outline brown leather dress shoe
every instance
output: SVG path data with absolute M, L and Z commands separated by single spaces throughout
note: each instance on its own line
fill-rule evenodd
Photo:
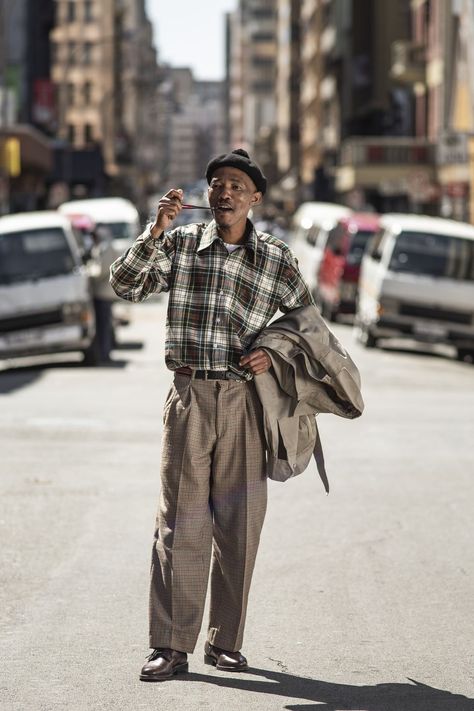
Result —
M 166 648 L 157 648 L 151 653 L 141 671 L 140 676 L 140 680 L 145 681 L 164 681 L 170 679 L 176 674 L 188 671 L 187 653 L 182 652 Z
M 247 659 L 239 652 L 233 652 L 224 650 L 213 645 L 206 641 L 205 646 L 205 653 L 204 660 L 206 664 L 213 665 L 219 670 L 235 672 L 247 670 L 248 666 Z

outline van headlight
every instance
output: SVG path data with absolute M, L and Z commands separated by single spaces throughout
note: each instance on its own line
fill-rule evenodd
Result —
M 83 302 L 70 302 L 63 305 L 62 309 L 63 321 L 66 323 L 75 323 L 88 324 L 93 320 L 93 316 L 91 308 L 89 305 Z
M 386 314 L 393 314 L 398 313 L 399 303 L 396 299 L 388 298 L 382 298 L 379 303 L 377 308 L 377 312 L 379 316 Z

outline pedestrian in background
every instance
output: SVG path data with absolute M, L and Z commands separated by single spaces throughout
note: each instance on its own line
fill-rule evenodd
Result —
M 150 646 L 153 650 L 141 672 L 140 679 L 159 682 L 188 669 L 187 654 L 193 652 L 201 626 L 212 551 L 210 615 L 204 660 L 221 670 L 238 671 L 248 668 L 241 650 L 250 584 L 266 508 L 267 494 L 265 447 L 261 406 L 255 390 L 254 378 L 270 369 L 271 359 L 263 349 L 250 350 L 253 340 L 279 309 L 284 312 L 314 303 L 291 252 L 282 240 L 256 230 L 248 218 L 249 211 L 260 204 L 268 183 L 259 166 L 241 149 L 214 158 L 207 166 L 208 196 L 213 218 L 209 224 L 192 224 L 167 231 L 183 208 L 183 190 L 171 188 L 159 202 L 156 219 L 111 268 L 111 283 L 118 296 L 138 302 L 159 291 L 169 292 L 165 362 L 175 377 L 165 402 L 160 501 L 153 549 L 150 596 Z
M 111 352 L 114 346 L 113 302 L 116 300 L 116 296 L 110 284 L 110 267 L 117 256 L 112 244 L 113 236 L 108 227 L 98 223 L 92 231 L 92 235 L 94 243 L 93 253 L 99 269 L 91 278 L 96 325 L 96 334 L 99 360 L 100 364 L 107 364 L 111 362 Z

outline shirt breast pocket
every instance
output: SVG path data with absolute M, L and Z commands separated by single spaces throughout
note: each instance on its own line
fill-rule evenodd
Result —
M 278 308 L 276 296 L 270 295 L 262 295 L 255 289 L 246 289 L 238 292 L 232 300 L 229 317 L 234 331 L 245 345 L 248 340 L 253 340 L 258 332 L 266 325 Z

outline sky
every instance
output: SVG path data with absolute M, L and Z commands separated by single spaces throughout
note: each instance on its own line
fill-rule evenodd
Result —
M 182 0 L 167 2 L 163 0 L 146 0 L 147 14 L 153 25 L 155 42 L 160 62 L 168 63 L 174 66 L 188 66 L 192 68 L 196 79 L 203 80 L 219 80 L 224 78 L 225 69 L 224 60 L 224 14 L 237 8 L 238 0 Z

